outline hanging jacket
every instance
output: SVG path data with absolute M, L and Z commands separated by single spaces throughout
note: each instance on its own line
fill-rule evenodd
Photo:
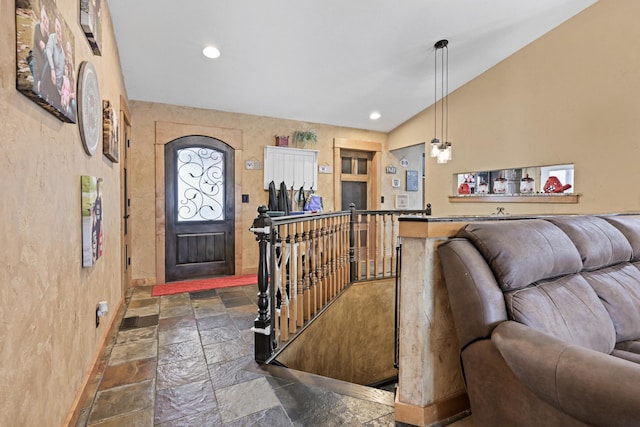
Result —
M 296 210 L 303 210 L 305 205 L 306 205 L 306 199 L 304 190 L 304 186 L 301 186 L 298 195 L 298 200 L 296 200 L 298 209 Z
M 277 211 L 278 209 L 278 199 L 276 187 L 274 181 L 272 180 L 269 184 L 269 191 L 268 210 L 271 211 Z
M 284 215 L 289 215 L 291 210 L 291 203 L 285 181 L 282 181 L 279 188 L 278 203 L 278 210 L 284 212 Z

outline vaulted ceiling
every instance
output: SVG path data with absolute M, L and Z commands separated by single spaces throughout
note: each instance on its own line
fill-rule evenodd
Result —
M 449 92 L 456 89 L 597 1 L 591 0 L 264 0 L 107 0 L 112 18 L 129 99 L 267 116 L 388 132 L 434 103 L 434 43 L 441 39 L 449 39 Z M 206 58 L 201 52 L 208 44 L 217 47 L 222 54 L 216 59 Z M 368 115 L 376 110 L 382 116 L 372 121 Z

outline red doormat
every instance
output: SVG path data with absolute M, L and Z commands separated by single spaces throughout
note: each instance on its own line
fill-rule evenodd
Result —
M 251 274 L 239 276 L 228 276 L 205 279 L 168 283 L 155 285 L 152 290 L 152 296 L 158 296 L 169 295 L 186 292 L 194 292 L 228 287 L 237 286 L 241 286 L 257 284 L 257 274 Z

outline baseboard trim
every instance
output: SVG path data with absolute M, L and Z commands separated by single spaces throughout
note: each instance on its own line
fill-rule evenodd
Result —
M 435 423 L 444 421 L 452 418 L 459 414 L 468 413 L 470 406 L 467 394 L 466 392 L 460 392 L 445 398 L 438 400 L 423 407 L 401 402 L 399 400 L 399 393 L 396 394 L 395 405 L 395 421 L 422 427 L 432 425 Z
M 103 336 L 97 351 L 96 352 L 90 368 L 83 379 L 82 386 L 71 408 L 68 413 L 63 425 L 67 427 L 75 427 L 80 419 L 82 410 L 85 408 L 85 400 L 90 397 L 93 398 L 95 390 L 88 390 L 93 386 L 98 386 L 90 383 L 97 373 L 99 369 L 103 369 L 106 367 L 101 364 L 103 355 L 107 342 L 114 332 L 114 328 L 119 328 L 118 320 L 121 320 L 120 311 L 124 305 L 124 299 L 120 300 L 117 310 L 113 311 L 114 315 L 110 316 L 108 330 Z
M 132 279 L 131 282 L 131 287 L 145 286 L 150 285 L 156 285 L 157 281 L 156 277 L 148 277 L 144 278 L 140 278 Z

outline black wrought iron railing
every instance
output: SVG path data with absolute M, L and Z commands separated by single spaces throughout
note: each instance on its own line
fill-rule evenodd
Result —
M 255 360 L 261 363 L 268 363 L 278 351 L 297 334 L 325 307 L 353 282 L 396 277 L 398 266 L 398 217 L 404 215 L 430 215 L 430 205 L 424 210 L 385 211 L 381 210 L 359 211 L 353 206 L 347 211 L 274 217 L 269 216 L 266 206 L 261 206 L 250 230 L 255 234 L 259 245 L 258 283 L 259 290 L 258 315 L 254 323 L 255 343 Z

